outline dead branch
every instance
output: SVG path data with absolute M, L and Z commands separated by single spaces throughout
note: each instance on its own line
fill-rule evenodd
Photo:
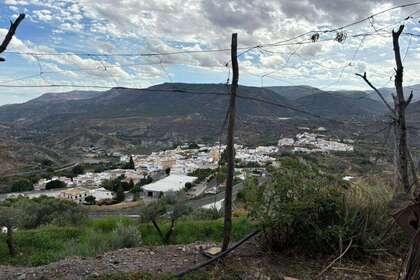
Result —
M 411 91 L 410 96 L 409 94 L 408 100 L 407 100 L 405 105 L 408 106 L 412 100 L 413 98 L 413 91 Z
M 396 115 L 395 111 L 386 100 L 381 92 L 367 79 L 367 75 L 365 71 L 363 75 L 358 73 L 355 74 L 360 77 L 371 87 L 384 103 L 386 106 L 390 111 L 395 119 Z
M 4 52 L 7 48 L 13 37 L 19 25 L 23 20 L 25 18 L 25 14 L 21 13 L 13 23 L 11 20 L 10 25 L 11 23 L 9 30 L 0 46 L 0 54 Z M 3 57 L 0 61 L 4 61 L 4 59 Z
M 327 271 L 339 260 L 344 256 L 351 247 L 353 242 L 353 239 L 351 239 L 346 249 L 336 258 L 320 272 L 315 278 L 316 279 L 318 279 Z

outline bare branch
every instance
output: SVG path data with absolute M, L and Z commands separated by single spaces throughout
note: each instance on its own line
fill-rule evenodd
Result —
M 412 100 L 413 98 L 413 92 L 412 90 L 409 96 L 407 101 L 406 102 L 405 106 L 408 106 Z
M 13 23 L 12 21 L 9 30 L 0 46 L 0 53 L 2 53 L 6 50 L 16 31 L 19 25 L 23 20 L 25 18 L 25 14 L 21 13 L 18 17 Z M 1 60 L 4 61 L 4 59 Z
M 393 109 L 383 96 L 383 95 L 367 78 L 367 76 L 366 71 L 363 75 L 356 73 L 356 75 L 362 78 L 377 94 L 387 107 L 390 110 L 394 117 L 396 116 L 394 109 Z

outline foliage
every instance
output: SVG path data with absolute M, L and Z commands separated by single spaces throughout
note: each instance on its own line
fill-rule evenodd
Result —
M 117 187 L 116 192 L 115 200 L 118 202 L 123 202 L 125 200 L 125 196 L 124 189 L 121 185 Z
M 243 197 L 251 210 L 251 215 L 264 230 L 266 245 L 275 250 L 281 250 L 292 247 L 301 247 L 308 253 L 313 252 L 334 252 L 341 249 L 352 240 L 354 246 L 361 252 L 368 249 L 376 249 L 381 243 L 388 226 L 388 217 L 387 205 L 390 197 L 383 187 L 372 194 L 372 186 L 351 186 L 341 180 L 325 174 L 313 164 L 298 158 L 286 158 L 281 161 L 281 168 L 272 171 L 273 181 L 261 187 L 257 187 L 251 182 L 246 185 Z M 395 236 L 391 234 L 388 238 L 392 240 Z
M 192 144 L 191 142 L 188 146 L 188 149 L 199 149 L 200 148 L 198 144 L 194 142 Z
M 157 245 L 161 244 L 161 240 L 157 233 L 155 228 L 150 224 L 145 224 L 137 225 L 136 221 L 128 218 L 112 217 L 92 220 L 78 227 L 70 226 L 59 227 L 51 225 L 29 230 L 17 230 L 15 238 L 17 247 L 22 254 L 17 254 L 15 258 L 10 258 L 5 240 L 5 236 L 0 234 L 0 264 L 8 264 L 24 266 L 35 266 L 47 264 L 64 258 L 68 256 L 95 256 L 111 250 L 119 249 L 117 245 L 127 243 L 114 240 L 121 235 L 121 231 L 128 231 L 130 236 L 134 231 L 140 243 L 141 239 L 143 245 Z M 178 221 L 171 240 L 172 244 L 189 244 L 197 241 L 220 242 L 223 238 L 223 220 L 181 220 Z M 247 219 L 241 218 L 233 218 L 233 239 L 238 240 L 252 230 L 253 226 Z M 162 221 L 161 227 L 163 231 L 167 231 L 171 223 Z M 132 228 L 138 228 L 138 235 L 136 230 Z M 119 226 L 121 230 L 117 230 Z
M 171 170 L 172 169 L 168 167 L 168 168 L 165 169 L 165 173 L 168 177 L 170 174 Z
M 67 186 L 66 183 L 63 182 L 59 180 L 53 180 L 49 182 L 48 182 L 45 187 L 47 190 L 52 189 L 65 188 Z
M 137 184 L 137 185 L 141 187 L 142 186 L 147 185 L 145 184 L 149 184 L 153 182 L 153 178 L 150 176 L 148 176 L 144 178 L 141 178 Z
M 193 187 L 192 183 L 191 182 L 187 182 L 186 184 L 185 182 L 185 190 L 188 191 Z
M 11 192 L 21 192 L 30 191 L 34 190 L 33 185 L 30 181 L 26 180 L 21 180 L 14 182 L 11 187 Z
M 191 210 L 185 202 L 185 198 L 184 194 L 180 192 L 174 193 L 169 192 L 165 194 L 162 198 L 156 201 L 152 202 L 145 207 L 141 209 L 140 215 L 142 223 L 152 222 L 161 239 L 162 243 L 166 244 L 170 242 L 171 236 L 175 228 L 175 224 L 177 220 L 183 216 L 188 214 Z M 164 234 L 161 228 L 158 223 L 162 216 L 166 215 L 170 222 L 170 227 L 168 231 Z
M 138 185 L 135 185 L 130 191 L 133 195 L 133 201 L 137 201 L 139 199 L 140 195 L 140 194 L 142 191 L 142 187 Z
M 124 167 L 124 169 L 130 169 L 135 170 L 135 164 L 132 156 L 130 156 L 129 160 L 130 161 L 126 163 Z
M 212 174 L 213 174 L 213 170 L 208 168 L 204 169 L 197 169 L 190 173 L 189 176 L 192 176 L 197 177 L 197 183 L 199 183 L 206 179 L 208 177 Z
M 216 207 L 212 207 L 208 209 L 202 208 L 197 209 L 193 211 L 192 216 L 194 219 L 201 220 L 215 220 L 220 218 L 223 217 L 223 213 L 224 214 L 222 210 L 218 210 Z
M 73 177 L 77 177 L 77 176 L 85 173 L 84 168 L 80 165 L 79 164 L 75 166 L 72 169 L 72 173 Z
M 95 205 L 96 203 L 96 197 L 95 197 L 91 195 L 90 195 L 86 197 L 85 200 L 86 204 L 91 205 Z
M 2 226 L 6 227 L 7 231 L 7 236 L 5 240 L 7 244 L 9 254 L 13 257 L 16 255 L 16 246 L 14 238 L 14 228 L 18 226 L 20 221 L 19 218 L 22 214 L 14 207 L 0 207 L 0 227 Z
M 125 225 L 121 223 L 119 223 L 116 228 L 116 229 L 113 230 L 113 237 L 111 238 L 111 242 L 112 246 L 114 249 L 123 248 L 131 248 L 139 246 L 142 244 L 141 231 L 140 233 L 139 228 L 134 225 Z
M 108 190 L 116 193 L 115 200 L 117 202 L 121 202 L 125 200 L 125 191 L 130 191 L 134 186 L 134 184 L 131 179 L 129 183 L 125 182 L 127 181 L 122 181 L 125 179 L 121 176 L 114 179 L 109 179 L 102 181 L 101 186 L 102 187 Z
M 87 216 L 85 209 L 81 206 L 71 201 L 57 199 L 50 197 L 42 196 L 42 197 L 30 199 L 23 197 L 8 200 L 3 203 L 3 206 L 18 209 L 22 213 L 19 217 L 19 226 L 28 229 L 35 228 L 42 225 L 52 224 L 57 225 L 79 225 L 83 223 Z

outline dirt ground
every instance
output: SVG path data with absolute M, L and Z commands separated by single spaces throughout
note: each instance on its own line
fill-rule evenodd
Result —
M 0 280 L 16 280 L 63 279 L 68 280 L 91 279 L 104 274 L 112 274 L 138 272 L 147 272 L 155 274 L 164 273 L 174 273 L 179 272 L 196 264 L 208 260 L 200 252 L 202 248 L 214 247 L 214 244 L 197 243 L 184 246 L 151 246 L 113 251 L 93 258 L 87 258 L 73 257 L 44 266 L 28 268 L 20 267 L 0 266 Z M 218 263 L 208 267 L 204 270 L 210 279 L 284 279 L 285 276 L 302 280 L 311 279 L 316 279 L 319 274 L 335 257 L 310 258 L 290 255 L 270 254 L 260 248 L 255 241 L 247 243 L 235 251 L 225 259 L 224 263 Z M 336 263 L 318 279 L 332 280 L 349 279 L 359 280 L 364 279 L 376 279 L 380 280 L 395 279 L 400 267 L 400 260 L 389 256 L 380 258 L 368 258 L 364 261 L 353 262 L 347 259 Z

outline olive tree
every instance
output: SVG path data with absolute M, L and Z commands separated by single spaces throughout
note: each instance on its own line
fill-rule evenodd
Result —
M 186 204 L 185 199 L 185 195 L 180 192 L 177 193 L 171 192 L 166 194 L 161 198 L 157 200 L 150 203 L 141 210 L 140 215 L 141 222 L 148 223 L 146 222 L 151 222 L 155 228 L 163 244 L 168 244 L 173 233 L 176 225 L 176 221 L 183 216 L 188 214 L 191 212 L 191 208 Z M 162 229 L 162 223 L 169 220 L 169 229 L 164 233 Z
M 7 207 L 1 206 L 0 209 L 0 225 L 1 227 L 5 227 L 7 230 L 6 236 L 7 234 L 6 241 L 8 247 L 9 253 L 13 258 L 16 254 L 16 246 L 14 238 L 14 234 L 13 230 L 18 226 L 20 214 L 19 216 L 19 212 L 20 212 L 17 208 L 13 207 Z

